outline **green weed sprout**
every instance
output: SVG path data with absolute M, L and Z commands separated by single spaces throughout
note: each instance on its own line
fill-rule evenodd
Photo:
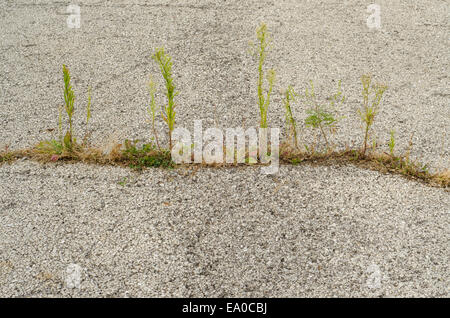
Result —
M 150 115 L 152 123 L 152 127 L 153 133 L 155 137 L 156 143 L 158 147 L 159 150 L 161 150 L 159 143 L 157 132 L 155 127 L 156 111 L 157 107 L 155 98 L 156 90 L 156 83 L 153 78 L 154 77 L 150 76 L 148 86 L 150 97 L 150 105 L 148 109 L 148 111 Z
M 168 127 L 169 131 L 169 149 L 172 150 L 172 133 L 174 129 L 175 121 L 175 106 L 174 97 L 179 94 L 175 90 L 172 75 L 172 66 L 171 57 L 165 53 L 163 48 L 157 49 L 152 57 L 157 63 L 159 65 L 161 73 L 165 81 L 166 91 L 165 93 L 168 100 L 167 106 L 164 107 L 164 112 L 162 112 L 162 116 Z
M 361 80 L 363 87 L 362 93 L 363 97 L 363 102 L 362 109 L 358 109 L 358 113 L 365 126 L 364 144 L 363 145 L 362 154 L 365 155 L 367 148 L 367 144 L 370 131 L 373 124 L 376 116 L 378 113 L 380 104 L 384 93 L 387 88 L 387 86 L 378 83 L 372 86 L 372 91 L 370 88 L 372 80 L 371 75 L 362 75 Z M 375 95 L 372 99 L 370 102 L 370 95 L 374 95 Z
M 124 158 L 129 164 L 130 167 L 141 171 L 145 167 L 157 167 L 172 168 L 174 165 L 171 159 L 170 151 L 166 150 L 161 151 L 155 148 L 154 144 L 150 143 L 144 143 L 140 149 L 135 145 L 140 141 L 138 140 L 131 141 L 126 139 L 124 144 L 125 148 L 122 154 Z
M 72 119 L 74 111 L 74 104 L 75 98 L 74 93 L 70 84 L 70 73 L 68 68 L 63 64 L 64 86 L 64 91 L 65 109 L 68 116 L 69 130 L 64 137 L 63 142 L 66 148 L 71 149 L 73 142 L 73 121 Z
M 59 140 L 51 140 L 41 141 L 37 146 L 38 151 L 42 153 L 60 155 L 64 152 L 71 152 L 74 150 L 74 146 L 79 147 L 76 141 L 73 130 L 73 120 L 75 95 L 70 82 L 71 79 L 69 70 L 66 65 L 63 65 L 64 93 L 64 105 L 60 105 L 58 108 L 58 126 Z M 91 87 L 88 87 L 88 96 L 86 120 L 86 129 L 84 139 L 82 146 L 86 143 L 88 132 L 88 126 L 91 116 Z M 68 129 L 63 136 L 63 113 L 64 109 L 68 117 Z
M 289 85 L 288 88 L 285 93 L 285 97 L 284 102 L 285 112 L 286 124 L 289 128 L 290 134 L 292 134 L 294 140 L 294 144 L 296 148 L 298 148 L 297 133 L 297 124 L 293 116 L 291 108 L 291 102 L 295 101 L 295 97 L 298 96 L 291 85 Z
M 257 30 L 257 37 L 259 44 L 259 54 L 258 77 L 258 101 L 260 112 L 260 128 L 267 128 L 267 115 L 270 102 L 270 98 L 275 80 L 275 71 L 272 69 L 268 70 L 266 77 L 268 82 L 268 89 L 266 94 L 264 94 L 264 72 L 263 67 L 265 59 L 267 55 L 267 49 L 270 42 L 266 24 L 262 23 Z
M 319 130 L 324 139 L 326 144 L 327 150 L 330 150 L 330 146 L 326 131 L 328 129 L 331 133 L 335 131 L 336 125 L 339 120 L 333 113 L 333 110 L 337 104 L 342 103 L 346 100 L 342 93 L 341 86 L 341 81 L 338 82 L 338 89 L 336 93 L 330 99 L 330 103 L 329 107 L 326 105 L 322 105 L 317 101 L 314 89 L 314 85 L 312 81 L 310 81 L 311 88 L 305 90 L 305 95 L 306 101 L 311 108 L 306 111 L 308 115 L 305 121 L 305 125 Z

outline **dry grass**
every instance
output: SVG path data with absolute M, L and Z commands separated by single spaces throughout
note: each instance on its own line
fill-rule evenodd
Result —
M 139 170 L 145 167 L 169 167 L 173 166 L 169 155 L 167 151 L 161 151 L 153 149 L 138 148 L 133 142 L 126 143 L 122 144 L 114 144 L 108 152 L 105 152 L 105 149 L 91 146 L 76 147 L 71 151 L 64 151 L 59 154 L 43 151 L 38 147 L 14 151 L 7 151 L 0 152 L 0 165 L 4 163 L 11 163 L 18 159 L 25 158 L 42 163 L 55 163 L 57 162 L 72 163 L 80 162 L 90 164 L 120 166 L 134 168 Z
M 184 164 L 176 165 L 171 161 L 170 154 L 167 150 L 161 151 L 147 144 L 137 147 L 135 142 L 127 141 L 123 144 L 115 144 L 107 154 L 103 148 L 89 147 L 80 148 L 71 152 L 64 152 L 59 155 L 44 153 L 37 148 L 14 151 L 0 151 L 0 163 L 10 163 L 21 158 L 25 158 L 42 163 L 54 163 L 58 162 L 71 163 L 81 162 L 89 164 L 121 166 L 141 170 L 148 167 L 156 167 L 169 168 L 195 166 L 200 167 L 231 168 L 239 166 L 252 166 L 256 164 L 248 163 L 239 164 L 235 163 L 229 164 L 224 163 L 218 164 Z M 285 143 L 280 146 L 280 164 L 292 165 L 309 164 L 324 166 L 339 166 L 351 164 L 365 169 L 404 176 L 408 179 L 418 181 L 433 187 L 450 188 L 450 169 L 446 169 L 437 173 L 430 173 L 425 165 L 410 160 L 405 156 L 393 156 L 387 153 L 374 151 L 364 155 L 358 150 L 347 149 L 342 151 L 317 152 L 313 153 L 302 151 Z
M 287 144 L 282 144 L 280 151 L 280 162 L 287 164 L 292 164 L 296 165 L 300 164 L 331 165 L 342 165 L 351 164 L 363 168 L 383 173 L 387 173 L 401 175 L 411 180 L 415 180 L 435 187 L 450 188 L 450 171 L 449 169 L 436 173 L 430 173 L 425 165 L 418 162 L 411 161 L 407 156 L 393 156 L 384 152 L 374 151 L 367 154 L 363 155 L 360 150 L 347 149 L 342 151 L 334 151 L 317 153 L 305 152 L 299 150 Z

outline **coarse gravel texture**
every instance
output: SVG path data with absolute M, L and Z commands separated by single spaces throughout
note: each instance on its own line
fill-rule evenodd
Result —
M 153 296 L 208 296 L 335 297 L 340 296 L 449 297 L 449 192 L 394 176 L 352 167 L 283 166 L 278 176 L 262 176 L 260 168 L 147 170 L 140 175 L 124 168 L 83 165 L 41 164 L 24 160 L 0 166 L 0 296 Z M 266 21 L 274 42 L 266 63 L 277 70 L 277 80 L 269 117 L 271 127 L 284 127 L 281 91 L 292 83 L 300 93 L 312 79 L 322 100 L 331 95 L 340 79 L 348 101 L 337 111 L 343 117 L 333 141 L 340 146 L 361 144 L 362 132 L 355 111 L 361 102 L 359 76 L 368 72 L 389 86 L 375 128 L 380 146 L 386 148 L 390 129 L 396 130 L 398 152 L 405 150 L 413 133 L 412 157 L 429 163 L 432 170 L 449 167 L 449 81 L 450 57 L 448 1 L 432 0 L 419 1 L 377 0 L 381 8 L 382 29 L 369 29 L 366 24 L 368 1 L 302 1 L 298 0 L 196 1 L 93 0 L 76 2 L 81 6 L 81 29 L 67 28 L 66 2 L 50 0 L 20 1 L 0 0 L 0 148 L 8 144 L 12 150 L 29 147 L 52 134 L 47 130 L 56 127 L 58 105 L 63 104 L 61 64 L 68 64 L 76 96 L 75 131 L 84 131 L 87 86 L 92 85 L 92 118 L 90 124 L 93 142 L 102 145 L 127 139 L 151 137 L 146 110 L 149 100 L 146 83 L 151 72 L 161 82 L 157 67 L 150 58 L 155 47 L 163 47 L 173 56 L 175 84 L 178 90 L 177 125 L 192 129 L 194 120 L 202 118 L 204 129 L 216 125 L 222 128 L 257 126 L 259 119 L 256 97 L 256 61 L 247 51 L 260 21 Z M 73 263 L 82 267 L 80 288 L 69 288 L 67 269 Z M 303 102 L 294 104 L 294 114 L 301 124 L 306 115 Z M 311 140 L 311 132 L 302 129 L 302 140 Z M 161 138 L 166 134 L 161 120 L 157 126 Z
M 87 296 L 258 297 L 391 296 L 395 297 L 448 296 L 449 212 L 450 197 L 448 192 L 408 181 L 398 176 L 381 176 L 377 173 L 352 167 L 299 167 L 283 166 L 278 176 L 262 175 L 259 168 L 215 169 L 179 169 L 171 171 L 152 169 L 140 174 L 132 173 L 120 168 L 77 165 L 42 165 L 32 162 L 22 161 L 11 166 L 0 166 L 2 207 L 0 239 L 2 246 L 0 269 L 0 296 Z M 68 289 L 66 271 L 70 263 L 82 267 L 80 288 Z

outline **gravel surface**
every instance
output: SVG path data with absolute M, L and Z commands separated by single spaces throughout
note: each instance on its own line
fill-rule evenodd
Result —
M 259 168 L 180 170 L 171 171 L 155 169 L 139 174 L 120 168 L 79 165 L 42 165 L 24 160 L 0 168 L 0 296 L 375 296 L 449 296 L 449 191 L 429 187 L 398 177 L 349 167 L 283 167 L 277 176 L 262 176 Z M 150 58 L 154 48 L 163 46 L 173 56 L 175 83 L 178 89 L 177 125 L 192 129 L 194 119 L 203 119 L 204 127 L 247 127 L 259 124 L 256 102 L 256 62 L 247 51 L 259 21 L 265 21 L 273 35 L 273 46 L 266 64 L 276 68 L 278 77 L 269 119 L 272 127 L 284 126 L 280 91 L 292 83 L 301 92 L 312 79 L 322 99 L 331 95 L 340 79 L 348 102 L 337 111 L 344 117 L 334 140 L 339 146 L 359 144 L 363 136 L 355 112 L 361 98 L 359 77 L 368 71 L 389 86 L 375 127 L 381 147 L 386 147 L 390 129 L 396 130 L 398 151 L 405 150 L 413 134 L 413 157 L 430 163 L 432 170 L 450 166 L 449 76 L 450 60 L 448 1 L 430 0 L 419 1 L 380 0 L 382 28 L 377 31 L 366 26 L 368 1 L 207 1 L 145 1 L 141 0 L 77 1 L 81 8 L 81 29 L 67 28 L 66 4 L 59 1 L 0 1 L 0 146 L 7 144 L 13 149 L 28 147 L 52 135 L 47 130 L 56 126 L 58 105 L 63 104 L 61 64 L 69 65 L 76 97 L 75 130 L 84 129 L 87 86 L 92 85 L 92 141 L 102 145 L 128 138 L 150 138 L 150 129 L 145 110 L 149 100 L 146 85 L 149 74 L 159 71 Z M 81 267 L 81 283 L 73 288 L 67 278 L 67 268 Z M 293 110 L 300 123 L 305 117 L 304 104 L 296 103 Z M 157 123 L 161 137 L 164 133 L 163 122 Z M 302 131 L 303 139 L 310 140 L 310 132 Z
M 139 175 L 120 168 L 74 165 L 43 165 L 25 161 L 13 165 L 0 167 L 2 207 L 0 239 L 2 246 L 0 269 L 0 295 L 5 296 L 128 296 L 240 297 L 345 296 L 448 296 L 449 213 L 450 195 L 445 191 L 410 182 L 398 176 L 381 176 L 377 173 L 352 167 L 282 167 L 279 176 L 262 176 L 259 170 L 254 168 L 189 170 L 179 169 L 169 172 L 155 168 Z M 71 289 L 67 287 L 66 269 L 71 263 L 82 267 L 80 287 Z

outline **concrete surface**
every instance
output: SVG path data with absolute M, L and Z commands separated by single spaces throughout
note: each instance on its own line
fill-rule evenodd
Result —
M 276 177 L 262 176 L 258 168 L 202 170 L 196 172 L 153 170 L 137 175 L 127 169 L 78 165 L 41 165 L 26 161 L 0 166 L 0 296 L 7 296 L 358 296 L 448 296 L 449 193 L 394 176 L 347 167 L 284 167 Z M 56 127 L 58 105 L 63 104 L 61 64 L 70 66 L 76 97 L 76 130 L 84 129 L 87 86 L 92 85 L 92 140 L 99 144 L 130 138 L 150 138 L 150 129 L 145 110 L 148 100 L 146 85 L 150 72 L 157 76 L 157 69 L 150 57 L 154 48 L 163 46 L 173 56 L 175 83 L 180 93 L 178 99 L 177 124 L 192 129 L 194 119 L 204 119 L 204 128 L 217 124 L 220 128 L 258 125 L 256 100 L 256 62 L 247 51 L 259 21 L 267 22 L 274 42 L 266 65 L 276 67 L 278 79 L 269 119 L 272 127 L 284 126 L 280 91 L 292 83 L 301 92 L 312 79 L 322 99 L 328 97 L 340 79 L 348 102 L 337 112 L 344 117 L 333 141 L 341 146 L 359 144 L 363 138 L 355 111 L 361 99 L 359 77 L 368 71 L 389 87 L 375 126 L 379 143 L 385 148 L 391 128 L 397 132 L 398 151 L 405 150 L 413 132 L 413 157 L 430 163 L 433 170 L 449 166 L 449 100 L 448 79 L 449 59 L 448 22 L 449 4 L 445 1 L 376 1 L 381 7 L 381 30 L 369 29 L 366 24 L 368 1 L 145 1 L 141 0 L 77 1 L 81 8 L 81 28 L 67 28 L 66 1 L 10 1 L 0 0 L 0 121 L 1 129 L 0 146 L 7 144 L 13 149 L 31 146 L 41 139 L 52 137 L 47 129 Z M 66 269 L 72 263 L 82 267 L 80 287 L 68 288 Z M 295 115 L 300 122 L 306 117 L 303 103 L 294 105 Z M 311 133 L 304 129 L 302 137 L 310 141 Z M 161 136 L 165 132 L 161 120 L 157 125 Z

